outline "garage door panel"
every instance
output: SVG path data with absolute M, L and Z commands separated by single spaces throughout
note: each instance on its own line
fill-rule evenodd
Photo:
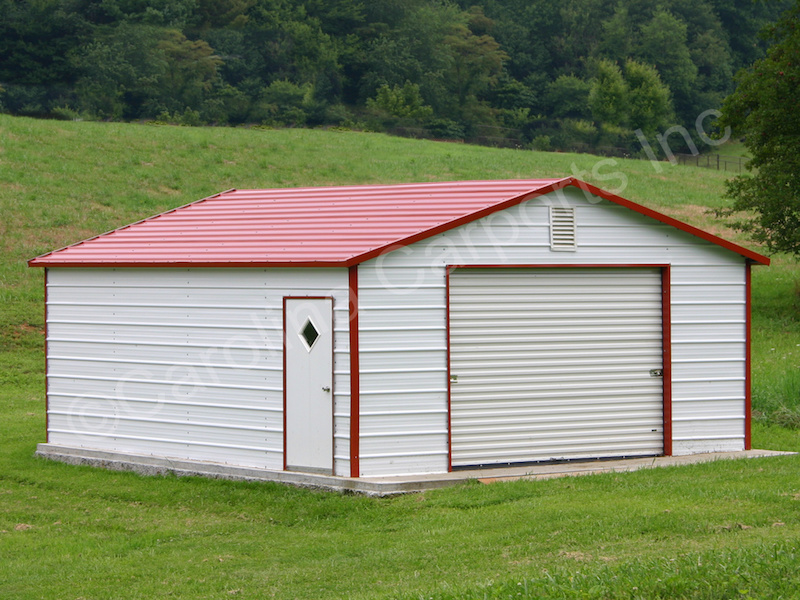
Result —
M 618 393 L 606 395 L 602 404 L 598 404 L 596 399 L 593 395 L 579 396 L 569 396 L 570 402 L 566 406 L 562 398 L 549 395 L 538 398 L 536 402 L 531 402 L 529 396 L 520 396 L 516 398 L 508 398 L 498 399 L 489 406 L 484 402 L 478 401 L 472 402 L 464 401 L 457 415 L 452 416 L 454 420 L 470 419 L 474 415 L 482 418 L 497 417 L 500 412 L 504 415 L 546 413 L 562 414 L 566 411 L 572 410 L 585 414 L 587 410 L 616 412 L 643 410 L 637 399 L 640 394 L 636 393 L 628 395 Z M 648 412 L 660 414 L 660 409 L 654 408 L 647 408 Z
M 515 438 L 529 438 L 533 433 L 546 432 L 553 438 L 576 432 L 589 436 L 596 432 L 596 427 L 601 426 L 605 428 L 604 436 L 609 437 L 623 431 L 629 432 L 650 433 L 661 432 L 661 427 L 651 427 L 651 419 L 660 415 L 646 412 L 641 414 L 631 413 L 622 418 L 606 414 L 595 414 L 545 415 L 547 414 L 518 416 L 513 419 L 507 418 L 498 418 L 468 419 L 460 422 L 459 426 L 463 432 L 472 434 L 475 440 L 490 439 L 509 440 Z M 488 424 L 492 424 L 492 434 L 484 433 Z M 576 415 L 582 418 L 576 420 Z
M 628 341 L 652 341 L 655 331 L 649 327 L 641 327 L 637 328 L 635 324 L 630 324 L 624 335 L 620 334 L 618 327 L 612 326 L 586 331 L 575 325 L 566 328 L 554 326 L 549 324 L 540 328 L 531 327 L 524 331 L 511 332 L 518 334 L 518 339 L 527 343 L 570 343 L 580 345 L 584 343 L 615 342 L 624 343 Z M 508 349 L 518 349 L 506 333 L 499 332 L 497 328 L 486 330 L 465 328 L 457 334 L 451 335 L 451 342 L 460 342 L 469 348 L 471 344 L 492 344 Z M 451 322 L 451 328 L 458 327 L 457 323 Z M 456 357 L 459 351 L 455 351 Z
M 481 269 L 459 268 L 450 273 L 449 319 L 452 463 L 454 467 L 548 460 L 658 454 L 663 453 L 663 381 L 659 375 L 663 359 L 660 269 L 619 268 L 511 269 Z
M 467 361 L 480 359 L 481 364 L 488 360 L 502 361 L 508 359 L 518 358 L 555 359 L 566 358 L 578 360 L 594 357 L 604 351 L 613 352 L 613 356 L 632 356 L 637 357 L 646 352 L 650 356 L 660 357 L 662 353 L 661 341 L 655 342 L 649 339 L 638 342 L 620 342 L 594 343 L 577 340 L 571 341 L 559 340 L 549 341 L 546 348 L 542 348 L 540 344 L 517 342 L 509 349 L 507 342 L 492 344 L 482 340 L 480 346 L 460 350 L 458 354 L 460 361 Z
M 523 449 L 517 444 L 506 447 L 499 447 L 492 443 L 483 448 L 479 448 L 464 454 L 465 465 L 520 463 L 542 461 L 575 460 L 584 459 L 588 456 L 596 455 L 600 457 L 611 456 L 638 456 L 646 454 L 654 442 L 635 437 L 622 440 L 587 440 L 579 438 L 566 438 L 557 443 L 552 441 L 545 443 L 532 442 Z

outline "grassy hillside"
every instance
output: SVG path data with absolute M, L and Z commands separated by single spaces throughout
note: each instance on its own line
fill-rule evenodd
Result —
M 38 276 L 26 270 L 25 259 L 164 210 L 231 188 L 243 188 L 503 178 L 561 177 L 575 175 L 628 198 L 723 234 L 724 230 L 704 213 L 704 207 L 721 205 L 724 175 L 716 171 L 688 169 L 636 160 L 602 159 L 589 155 L 487 149 L 474 146 L 403 139 L 383 135 L 344 131 L 193 128 L 123 124 L 41 121 L 0 115 L 0 205 L 3 264 L 0 276 L 5 284 L 15 287 L 13 301 L 37 302 L 40 294 L 28 285 Z
M 42 270 L 26 268 L 27 258 L 228 188 L 445 180 L 579 176 L 636 201 L 748 244 L 704 213 L 705 207 L 722 205 L 724 172 L 588 156 L 490 149 L 342 131 L 201 129 L 115 124 L 34 121 L 0 116 L 0 591 L 3 598 L 378 598 L 383 597 L 432 598 L 766 598 L 789 597 L 799 586 L 797 545 L 800 541 L 800 456 L 565 480 L 474 486 L 391 500 L 357 498 L 252 484 L 174 478 L 150 479 L 33 459 L 35 444 L 44 439 Z M 754 269 L 754 401 L 763 418 L 754 431 L 755 446 L 800 450 L 797 416 L 800 399 L 800 331 L 797 262 L 779 256 L 772 267 Z

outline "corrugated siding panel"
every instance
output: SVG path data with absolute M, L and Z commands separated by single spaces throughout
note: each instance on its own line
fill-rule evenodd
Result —
M 663 450 L 662 379 L 652 376 L 650 370 L 662 368 L 661 270 L 657 269 L 455 269 L 450 276 L 450 326 L 452 466 L 462 466 L 548 460 L 661 454 Z
M 360 408 L 360 466 L 363 475 L 439 472 L 447 471 L 447 368 L 446 364 L 444 282 L 441 274 L 408 269 L 375 270 L 359 266 L 359 292 Z
M 282 298 L 286 295 L 322 295 L 334 297 L 335 442 L 337 474 L 349 473 L 349 359 L 347 275 L 344 269 L 52 269 L 48 270 L 48 391 L 49 438 L 52 443 L 106 450 L 228 463 L 243 466 L 283 469 L 283 367 Z
M 395 372 L 407 369 L 408 382 L 386 394 L 378 387 L 379 377 L 373 377 L 367 387 L 362 386 L 361 407 L 371 420 L 392 422 L 394 411 L 402 408 L 410 411 L 401 427 L 403 432 L 429 427 L 425 409 L 447 414 L 446 371 L 447 339 L 444 329 L 421 329 L 418 325 L 434 323 L 444 312 L 446 304 L 445 265 L 627 264 L 671 264 L 673 303 L 701 301 L 717 308 L 709 320 L 687 318 L 671 325 L 673 363 L 695 369 L 717 364 L 709 359 L 729 359 L 743 371 L 745 360 L 745 332 L 742 318 L 745 295 L 745 269 L 742 257 L 675 229 L 572 188 L 533 200 L 363 263 L 359 268 L 360 318 L 381 331 L 361 332 L 361 367 L 373 374 L 385 369 Z M 727 369 L 725 375 L 700 381 L 690 377 L 672 383 L 673 419 L 678 429 L 673 442 L 673 454 L 744 448 L 744 386 L 739 374 Z M 381 435 L 361 440 L 361 469 L 363 475 L 395 474 L 444 471 L 447 467 L 448 437 L 437 433 L 409 450 L 388 455 Z M 549 209 L 550 205 L 575 207 L 578 244 L 575 252 L 551 252 L 549 245 Z M 414 371 L 423 356 L 423 366 L 440 369 L 439 385 L 431 389 L 414 388 Z M 701 417 L 717 415 L 730 425 L 721 438 L 717 424 Z M 403 317 L 397 320 L 387 307 L 401 307 Z M 392 429 L 375 423 L 368 426 L 377 431 Z M 559 344 L 558 336 L 553 337 L 552 344 Z

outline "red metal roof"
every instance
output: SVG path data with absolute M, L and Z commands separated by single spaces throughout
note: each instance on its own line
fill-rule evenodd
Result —
M 395 185 L 374 185 L 227 191 L 38 257 L 29 261 L 29 266 L 133 266 L 352 266 L 394 248 L 412 243 L 538 196 L 568 186 L 576 186 L 596 195 L 725 247 L 759 263 L 768 264 L 770 259 L 725 240 L 570 177 L 557 179 L 445 182 Z

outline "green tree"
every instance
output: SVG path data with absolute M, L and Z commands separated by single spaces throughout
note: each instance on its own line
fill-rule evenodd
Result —
M 123 23 L 74 54 L 72 63 L 80 76 L 76 84 L 77 103 L 81 110 L 108 119 L 154 117 L 158 111 L 147 113 L 144 106 L 154 104 L 158 95 L 158 85 L 166 67 L 164 60 L 157 51 L 161 31 L 154 27 Z
M 502 71 L 503 62 L 508 58 L 495 39 L 489 35 L 475 35 L 464 24 L 454 28 L 443 40 L 451 56 L 451 68 L 445 71 L 444 75 L 449 90 L 457 101 L 457 106 L 462 109 L 476 100 L 477 96 L 495 84 Z
M 425 105 L 418 85 L 407 81 L 403 86 L 396 85 L 391 87 L 387 85 L 383 85 L 378 89 L 376 97 L 367 101 L 367 107 L 380 110 L 398 119 L 409 119 L 415 121 L 423 121 L 433 116 L 433 109 L 429 106 Z
M 654 67 L 631 60 L 625 62 L 624 76 L 628 89 L 628 123 L 631 129 L 641 129 L 647 137 L 668 128 L 674 119 L 674 115 L 669 88 L 662 81 L 657 71 Z
M 692 99 L 698 74 L 698 70 L 692 59 L 688 44 L 688 28 L 686 24 L 671 13 L 664 9 L 658 9 L 650 21 L 641 27 L 641 40 L 638 54 L 645 62 L 655 65 L 664 83 L 670 88 L 678 115 L 683 121 L 692 122 L 696 117 L 694 103 Z
M 237 29 L 246 25 L 248 18 L 246 12 L 255 4 L 255 0 L 196 0 L 196 5 L 192 19 L 194 29 L 198 31 L 207 31 L 211 29 L 217 29 L 230 28 Z
M 187 109 L 198 110 L 210 94 L 217 79 L 217 69 L 221 61 L 206 42 L 189 40 L 179 31 L 135 24 L 123 23 L 104 37 L 86 46 L 72 59 L 81 76 L 76 85 L 79 108 L 104 118 L 138 118 L 157 117 L 161 112 L 182 113 Z
M 199 107 L 217 79 L 217 69 L 222 62 L 207 43 L 201 40 L 190 40 L 178 30 L 167 30 L 162 33 L 156 48 L 165 66 L 158 85 L 161 101 L 170 110 L 183 110 L 188 107 L 194 109 Z
M 598 46 L 598 51 L 602 57 L 617 61 L 623 61 L 630 57 L 632 53 L 634 31 L 627 6 L 622 2 L 618 2 L 612 17 L 602 23 L 602 37 Z
M 65 8 L 60 0 L 19 1 L 3 0 L 0 5 L 0 81 L 12 84 L 53 86 L 58 84 L 75 82 L 75 71 L 70 62 L 70 55 L 91 37 L 91 27 L 80 16 Z
M 591 116 L 589 105 L 589 94 L 593 85 L 574 75 L 562 75 L 548 85 L 545 97 L 545 105 L 550 115 L 556 118 L 562 118 L 585 119 Z
M 400 12 L 396 3 L 389 3 L 388 8 L 392 8 L 392 14 L 402 14 L 401 19 L 391 27 L 368 42 L 366 49 L 365 67 L 361 82 L 360 96 L 364 101 L 375 94 L 383 84 L 403 86 L 406 81 L 418 84 L 425 102 L 433 107 L 436 113 L 442 114 L 452 110 L 451 94 L 445 82 L 445 74 L 451 68 L 452 60 L 450 49 L 443 41 L 457 26 L 464 26 L 466 16 L 453 5 L 426 2 Z
M 308 102 L 311 90 L 310 84 L 300 86 L 285 80 L 278 80 L 273 82 L 263 90 L 261 97 L 265 105 L 266 113 L 264 121 L 272 124 L 283 125 L 302 126 L 306 121 L 308 116 L 305 109 Z
M 615 126 L 625 125 L 628 120 L 628 85 L 624 78 L 620 67 L 610 60 L 602 59 L 596 64 L 596 74 L 592 81 L 588 101 L 593 119 L 598 123 Z
M 769 31 L 769 39 L 773 44 L 769 49 L 766 57 L 758 61 L 737 76 L 738 87 L 724 102 L 720 125 L 732 127 L 738 134 L 745 135 L 745 144 L 753 156 L 747 167 L 752 173 L 739 176 L 728 182 L 728 195 L 733 201 L 732 211 L 752 211 L 756 216 L 738 224 L 741 228 L 751 231 L 756 240 L 766 243 L 770 250 L 790 252 L 800 257 L 800 112 L 796 109 L 800 91 L 800 0 Z

